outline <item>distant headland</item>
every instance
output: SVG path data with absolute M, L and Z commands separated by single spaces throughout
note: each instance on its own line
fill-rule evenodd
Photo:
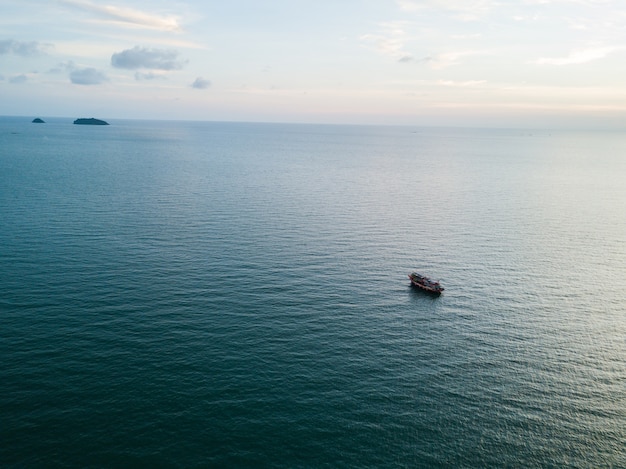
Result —
M 73 123 L 79 125 L 109 125 L 108 122 L 101 120 L 93 118 L 78 118 L 80 119 L 76 119 Z
M 33 119 L 32 123 L 45 123 L 45 121 L 40 118 L 37 118 Z

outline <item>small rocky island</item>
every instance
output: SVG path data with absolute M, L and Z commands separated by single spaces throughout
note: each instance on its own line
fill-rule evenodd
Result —
M 32 123 L 45 123 L 45 121 L 40 118 L 37 118 L 33 119 Z
M 93 118 L 78 118 L 80 119 L 76 119 L 73 123 L 79 125 L 109 125 L 108 122 L 101 120 Z

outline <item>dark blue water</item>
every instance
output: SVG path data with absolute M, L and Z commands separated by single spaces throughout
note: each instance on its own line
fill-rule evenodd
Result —
M 1 118 L 0 129 L 0 464 L 4 467 L 374 467 L 626 467 L 626 136 L 619 133 L 119 121 L 107 127 L 73 126 L 68 118 L 33 126 L 28 119 Z M 438 299 L 410 288 L 407 275 L 412 269 L 441 280 L 447 291 Z

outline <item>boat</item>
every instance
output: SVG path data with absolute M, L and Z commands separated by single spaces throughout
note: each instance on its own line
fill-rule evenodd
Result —
M 433 294 L 440 295 L 444 290 L 440 283 L 420 274 L 413 272 L 409 276 L 412 285 L 425 291 Z

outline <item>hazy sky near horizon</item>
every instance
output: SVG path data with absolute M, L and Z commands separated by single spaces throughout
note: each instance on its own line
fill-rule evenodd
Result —
M 626 120 L 626 0 L 197 0 L 0 0 L 0 115 L 252 121 L 440 125 L 532 125 L 623 126 Z

